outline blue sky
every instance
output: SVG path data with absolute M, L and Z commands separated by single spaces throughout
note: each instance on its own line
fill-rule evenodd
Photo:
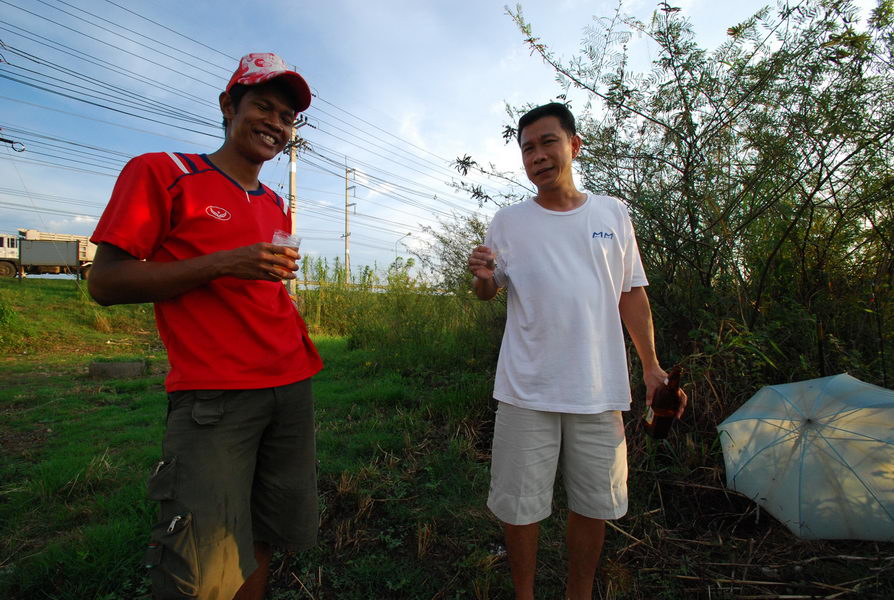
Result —
M 164 122 L 160 123 L 98 107 L 0 78 L 0 137 L 26 140 L 22 154 L 0 144 L 0 233 L 14 233 L 20 226 L 65 233 L 90 234 L 114 184 L 114 176 L 128 157 L 151 151 L 211 152 L 221 144 L 217 98 L 241 55 L 253 51 L 274 51 L 296 66 L 317 94 L 302 132 L 316 153 L 300 157 L 298 167 L 298 231 L 305 237 L 302 252 L 331 258 L 343 252 L 344 165 L 355 169 L 356 215 L 351 215 L 352 265 L 385 265 L 424 238 L 420 228 L 452 213 L 468 214 L 479 210 L 476 203 L 447 185 L 456 175 L 448 161 L 466 153 L 507 170 L 520 167 L 516 147 L 504 144 L 500 134 L 507 121 L 504 104 L 543 103 L 560 93 L 552 72 L 529 52 L 501 2 L 485 0 L 269 1 L 251 7 L 246 3 L 104 0 L 0 0 L 0 75 L 35 78 L 59 91 Z M 524 13 L 542 40 L 565 58 L 575 54 L 586 26 L 596 17 L 612 16 L 619 3 L 606 1 L 555 0 L 522 3 Z M 751 16 L 764 2 L 689 0 L 676 3 L 692 21 L 702 46 L 712 48 L 723 41 L 727 27 Z M 270 162 L 262 172 L 262 181 L 286 196 L 289 169 L 285 157 Z M 647 20 L 656 3 L 637 0 L 621 5 L 622 13 Z M 126 94 L 118 106 L 111 91 L 90 99 L 79 85 L 108 85 Z M 634 38 L 630 47 L 640 64 L 647 65 L 653 50 L 645 40 Z M 135 102 L 170 112 L 160 116 L 129 106 Z M 196 123 L 172 126 L 173 118 L 195 115 Z

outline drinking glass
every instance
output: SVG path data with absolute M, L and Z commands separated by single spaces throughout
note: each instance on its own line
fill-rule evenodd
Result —
M 297 251 L 300 247 L 301 237 L 282 230 L 276 230 L 273 235 L 272 243 L 277 245 L 291 247 Z

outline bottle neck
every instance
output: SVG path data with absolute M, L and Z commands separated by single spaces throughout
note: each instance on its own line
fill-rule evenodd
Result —
M 680 366 L 674 366 L 671 370 L 668 375 L 668 379 L 667 388 L 673 390 L 677 390 L 679 387 L 682 370 Z

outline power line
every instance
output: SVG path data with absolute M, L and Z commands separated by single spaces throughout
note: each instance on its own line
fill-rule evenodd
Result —
M 0 188 L 0 194 L 27 198 L 31 200 L 37 199 L 57 203 L 99 208 L 103 208 L 106 204 L 81 201 L 66 197 L 35 193 L 29 194 L 28 192 L 6 188 Z M 47 214 L 55 214 L 98 219 L 99 215 L 92 212 L 88 213 L 67 211 L 46 206 L 28 205 L 0 200 L 0 208 Z M 335 230 L 298 229 L 304 240 L 328 241 L 338 242 L 340 232 Z M 372 237 L 366 238 L 362 232 L 354 232 L 361 235 L 362 240 L 353 240 L 352 243 L 380 249 L 387 249 L 388 241 Z M 331 234 L 337 237 L 316 237 L 312 234 Z M 385 245 L 376 245 L 375 241 Z
M 129 154 L 92 145 L 81 144 L 73 141 L 45 135 L 14 127 L 4 127 L 10 131 L 18 133 L 23 136 L 25 140 L 35 144 L 63 150 L 67 150 L 66 145 L 71 145 L 78 149 L 78 158 L 65 157 L 49 152 L 32 151 L 32 154 L 43 156 L 82 165 L 104 168 L 120 169 L 125 161 L 131 157 Z M 92 157 L 112 162 L 112 166 L 105 164 L 98 164 L 94 161 L 80 159 Z M 315 191 L 340 196 L 338 193 L 321 190 L 307 189 L 305 191 Z M 98 151 L 103 154 L 85 153 L 79 148 Z M 378 203 L 371 199 L 364 200 L 392 209 L 392 207 Z M 331 210 L 340 211 L 340 209 L 333 206 Z M 387 230 L 388 233 L 398 233 L 393 230 Z M 328 170 L 330 174 L 342 176 Z M 400 226 L 395 220 L 390 222 Z
M 454 204 L 452 204 L 452 208 L 469 213 L 470 215 L 473 211 L 465 208 Z M 350 140 L 345 140 L 345 139 L 338 136 L 333 136 L 338 139 L 362 148 L 364 147 L 362 146 L 361 146 Z M 430 174 L 422 172 L 417 169 L 413 169 L 412 167 L 408 167 L 407 165 L 403 164 L 402 166 L 409 168 L 418 172 L 423 175 L 428 177 L 432 177 Z M 441 201 L 442 203 L 446 202 L 450 202 L 443 197 L 444 196 L 446 195 L 441 192 L 437 191 L 434 192 L 437 194 L 441 194 L 442 198 L 435 198 Z M 389 143 L 391 145 L 397 148 L 402 152 L 406 152 L 406 150 L 404 149 Z M 421 195 L 426 198 L 428 195 L 423 193 L 419 195 Z M 360 132 L 365 134 L 363 135 L 368 135 L 367 133 L 362 131 Z M 323 132 L 330 135 L 334 135 L 328 132 Z M 388 173 L 388 175 L 395 176 L 394 174 Z M 329 104 L 333 106 L 335 106 L 334 104 L 327 102 Z M 430 164 L 435 164 L 430 162 L 432 161 L 426 161 Z M 377 147 L 382 148 L 382 146 L 376 145 Z M 379 157 L 383 158 L 385 158 L 380 155 L 378 155 Z M 341 121 L 347 123 L 342 119 L 340 119 Z M 348 111 L 344 111 L 348 114 L 352 114 L 346 112 Z M 363 148 L 367 150 L 369 149 L 365 148 Z M 378 139 L 382 139 L 380 138 L 375 138 Z M 395 139 L 399 139 L 401 138 L 397 138 Z M 6 0 L 1 0 L 4 1 Z M 334 117 L 337 118 L 339 117 Z M 372 136 L 375 137 L 377 136 Z M 439 167 L 442 168 L 444 167 Z M 428 188 L 431 189 L 433 188 Z
M 147 45 L 96 23 L 55 6 L 51 5 L 44 0 L 35 0 L 62 13 L 113 35 L 119 37 L 163 56 L 182 62 L 181 57 L 173 56 L 163 52 L 152 46 Z M 74 7 L 78 10 L 106 22 L 111 22 L 80 8 Z M 154 43 L 157 45 L 161 42 L 155 41 Z M 123 29 L 122 26 L 115 24 Z
M 0 201 L 0 208 L 40 214 L 46 214 L 68 216 L 84 218 L 96 219 L 100 218 L 96 215 L 90 215 L 82 213 L 33 206 L 29 206 L 15 203 L 4 202 Z
M 357 116 L 350 112 L 345 110 L 326 100 L 321 98 L 317 94 L 317 98 L 321 100 L 327 104 L 362 122 L 373 127 L 378 130 L 401 142 L 406 145 L 416 148 L 432 156 L 441 160 L 443 164 L 437 165 L 437 168 L 447 172 L 454 177 L 458 175 L 450 171 L 442 165 L 451 162 L 425 149 L 387 131 L 377 126 L 362 118 Z M 178 33 L 174 30 L 149 19 L 148 19 L 129 9 L 125 9 L 129 12 L 138 16 L 148 21 L 165 29 L 183 37 L 194 43 L 198 43 L 204 47 L 212 50 L 228 58 L 235 60 L 235 58 L 227 55 L 212 48 L 193 39 Z M 368 133 L 358 129 L 362 134 L 378 139 L 402 152 L 409 154 L 404 147 L 395 145 L 395 144 L 386 141 L 376 136 L 373 136 Z M 113 22 L 106 19 L 102 19 L 105 21 L 111 23 L 120 28 L 127 29 L 121 25 Z M 335 118 L 340 120 L 347 125 L 347 122 L 329 113 L 325 113 Z M 433 162 L 422 159 L 420 159 L 432 165 L 435 165 Z M 112 4 L 121 8 L 125 8 L 113 2 L 109 2 Z M 348 140 L 344 140 L 343 138 L 337 138 L 349 143 L 353 143 Z M 62 3 L 67 4 L 64 0 L 56 0 Z M 219 65 L 214 65 L 221 69 L 226 70 L 224 67 L 220 67 Z M 168 47 L 177 50 L 177 49 L 169 45 L 165 45 Z M 208 73 L 207 69 L 201 71 Z M 87 12 L 82 9 L 78 9 L 83 12 Z M 421 172 L 419 172 L 427 176 L 431 176 Z M 456 207 L 459 210 L 463 210 L 462 208 Z M 45 3 L 44 0 L 40 0 L 40 1 Z M 376 146 L 381 148 L 381 146 L 376 145 Z M 0 0 L 1 2 L 6 0 Z
M 128 159 L 132 158 L 132 154 L 125 152 L 67 140 L 48 134 L 22 129 L 7 125 L 2 125 L 0 129 L 35 138 L 60 142 L 74 146 L 89 149 L 100 151 L 108 154 Z
M 445 166 L 453 162 L 452 160 L 443 159 L 435 155 L 431 154 L 440 159 L 440 162 L 435 162 L 422 157 L 418 154 L 412 153 L 405 148 L 409 145 L 415 147 L 409 142 L 400 137 L 389 134 L 404 144 L 396 144 L 350 124 L 345 120 L 331 113 L 326 111 L 317 105 L 314 108 L 314 112 L 319 112 L 339 121 L 350 127 L 354 127 L 358 131 L 368 137 L 379 141 L 411 158 L 418 165 L 426 164 L 430 165 L 439 171 L 454 178 L 463 178 L 458 172 Z M 490 182 L 485 182 L 482 187 L 490 187 L 495 191 L 499 191 L 495 187 L 491 187 Z M 316 117 L 322 123 L 335 127 L 341 131 L 343 130 Z M 328 104 L 333 105 L 317 96 L 317 98 Z M 390 151 L 377 145 L 375 145 L 383 150 Z M 469 178 L 467 174 L 465 178 Z
M 386 181 L 382 178 L 377 178 L 379 183 L 389 186 L 397 188 L 412 193 L 416 193 L 428 199 L 429 195 L 424 192 L 420 192 L 399 184 L 395 184 L 392 182 Z M 442 198 L 441 201 L 453 207 L 454 209 L 463 211 L 468 213 L 472 213 L 469 210 L 451 203 L 447 200 Z M 385 172 L 387 175 L 391 175 L 392 177 L 396 177 L 401 178 L 401 177 L 395 174 L 391 173 Z M 377 168 L 364 162 L 360 161 L 361 163 L 370 167 Z M 426 206 L 422 206 L 417 202 L 416 205 L 426 209 L 429 208 Z M 437 190 L 433 190 L 432 188 L 429 188 L 437 194 Z M 375 175 L 370 177 L 376 179 Z M 213 126 L 213 125 L 209 123 L 209 126 Z M 441 214 L 447 215 L 442 212 Z M 46 89 L 41 87 L 40 89 Z M 56 93 L 62 93 L 57 91 Z M 189 131 L 195 131 L 194 129 Z M 126 114 L 131 114 L 130 112 Z M 410 179 L 406 181 L 411 181 Z
M 400 163 L 393 159 L 389 162 L 391 162 L 427 177 L 430 177 L 437 180 L 438 178 L 409 166 L 403 163 Z M 320 130 L 337 139 L 359 147 L 361 147 L 355 143 L 325 131 Z M 395 174 L 384 171 L 382 171 L 391 176 L 402 179 L 406 181 L 413 181 Z M 354 162 L 357 164 L 363 164 L 366 166 L 379 169 L 371 165 L 355 159 Z M 438 191 L 417 182 L 412 182 L 417 185 L 427 188 L 438 194 Z M 452 206 L 458 210 L 472 212 L 463 207 L 453 204 Z M 387 158 L 372 151 L 371 153 L 381 158 Z M 317 147 L 321 147 L 318 143 Z
M 417 155 L 407 151 L 399 146 L 385 141 L 362 130 L 357 129 L 357 133 L 345 130 L 345 129 L 318 117 L 312 117 L 321 124 L 352 136 L 356 136 L 359 133 L 374 140 L 381 141 L 386 145 L 377 144 L 373 141 L 363 140 L 367 143 L 385 152 L 393 153 L 395 150 L 406 155 L 404 159 L 409 160 L 417 166 L 430 170 L 442 173 L 437 177 L 423 171 L 416 171 L 440 181 L 439 177 L 451 176 L 452 177 L 458 177 L 457 173 L 450 170 L 443 166 L 421 158 Z M 358 147 L 367 148 L 355 141 L 337 136 L 322 128 L 318 128 L 318 130 L 337 139 L 351 144 Z M 320 108 L 315 108 L 313 112 L 318 112 L 330 115 Z M 341 121 L 349 126 L 345 121 L 334 117 L 337 120 Z M 390 160 L 394 161 L 393 156 Z
M 340 107 L 315 93 L 318 100 L 371 127 L 402 143 L 403 145 L 415 148 L 428 155 L 438 159 L 441 163 L 438 168 L 447 171 L 452 176 L 458 175 L 446 169 L 443 165 L 453 162 L 436 154 L 386 130 Z M 238 58 L 230 55 L 179 32 L 174 29 L 145 16 L 112 0 L 105 0 L 106 2 L 178 36 L 235 62 Z M 358 131 L 392 146 L 402 152 L 408 153 L 405 147 L 395 145 L 358 128 Z M 132 32 L 137 33 L 119 24 L 104 18 L 103 21 Z M 319 109 L 322 112 L 347 124 L 343 119 Z M 165 43 L 168 48 L 181 52 L 183 51 Z M 435 165 L 435 163 L 419 157 L 419 160 Z M 214 64 L 219 68 L 227 72 L 227 68 Z M 72 6 L 63 0 L 56 0 L 61 3 Z M 311 112 L 318 108 L 312 107 Z M 205 69 L 203 72 L 209 73 Z
M 364 226 L 375 228 L 387 233 L 396 234 L 402 234 L 408 227 L 420 233 L 423 229 L 409 226 L 404 222 L 394 221 L 360 212 L 355 212 L 354 216 L 365 221 L 368 220 L 377 223 L 383 223 L 383 225 L 364 223 Z M 325 215 L 338 222 L 343 222 L 343 207 L 335 206 L 314 200 L 309 198 L 304 198 L 304 205 L 299 205 L 298 212 L 305 210 L 320 213 L 321 210 L 330 211 Z M 392 225 L 398 229 L 391 229 L 387 227 Z M 329 213 L 337 213 L 335 216 Z
M 346 156 L 362 178 L 357 185 L 374 195 L 363 200 L 389 211 L 399 211 L 404 219 L 413 213 L 407 207 L 423 211 L 426 215 L 415 217 L 420 221 L 436 223 L 435 217 L 451 218 L 455 215 L 445 208 L 471 215 L 476 212 L 462 204 L 469 200 L 443 192 L 450 187 L 443 179 L 447 173 L 456 177 L 446 166 L 447 160 L 315 95 L 319 102 L 309 110 L 328 116 L 333 122 L 313 117 L 325 126 L 316 131 L 357 149 L 368 160 Z M 0 73 L 0 77 L 48 93 L 118 113 L 126 118 L 138 118 L 204 136 L 220 138 L 219 121 L 168 103 L 153 100 L 143 93 L 88 76 L 66 66 L 29 53 L 25 49 L 15 48 L 16 56 L 32 61 L 47 72 L 27 68 L 21 65 L 9 65 L 15 72 Z M 128 158 L 127 154 L 80 142 L 36 134 L 29 142 L 38 148 L 30 154 L 35 157 L 21 161 L 79 172 L 108 176 L 104 171 Z M 28 41 L 115 74 L 201 104 L 205 107 L 215 105 L 197 96 L 178 94 L 179 90 L 108 61 L 7 23 L 16 30 L 0 27 Z M 335 172 L 329 166 L 342 170 L 341 152 L 313 142 L 317 150 L 305 154 L 300 168 L 342 178 L 344 172 Z M 407 223 L 362 213 L 356 213 L 358 227 L 388 235 L 404 235 L 408 228 Z M 25 9 L 6 0 L 0 2 L 43 20 L 182 76 L 181 72 L 118 46 L 73 29 L 48 17 Z M 0 98 L 97 122 L 192 144 L 197 142 L 12 98 Z M 236 59 L 111 0 L 105 0 L 109 4 L 228 59 Z M 319 203 L 316 207 L 309 199 L 299 209 L 325 220 L 341 220 L 343 208 Z M 146 40 L 157 41 L 141 32 L 78 7 L 64 0 L 55 0 L 61 4 Z M 443 189 L 427 185 L 414 175 L 408 177 L 372 164 L 381 160 L 422 177 L 436 180 Z M 103 31 L 169 58 L 174 57 L 111 29 L 91 23 Z M 354 125 L 338 115 L 323 109 L 324 104 L 386 135 L 387 139 L 366 128 Z M 40 0 L 42 4 L 80 21 L 89 20 Z M 177 52 L 190 52 L 158 40 L 159 45 Z M 183 122 L 210 128 L 208 132 L 183 126 Z M 212 86 L 206 81 L 187 75 L 191 81 Z M 214 77 L 219 77 L 205 69 L 196 69 Z M 209 65 L 222 70 L 226 68 L 208 61 Z M 40 157 L 52 158 L 57 162 L 42 161 Z M 429 156 L 444 162 L 437 165 Z M 422 226 L 410 228 L 422 233 Z M 333 132 L 346 133 L 347 139 Z M 413 147 L 427 156 L 413 152 Z
M 387 206 L 377 202 L 370 198 L 362 198 L 358 197 L 358 199 L 385 207 L 390 210 L 398 211 L 405 217 L 407 216 L 407 212 L 395 206 Z M 398 202 L 405 202 L 401 199 L 387 194 L 364 185 L 361 183 L 354 181 L 358 186 L 370 189 L 375 192 L 384 197 L 389 198 Z M 380 217 L 374 217 L 402 228 L 403 226 L 400 222 L 384 219 Z M 419 216 L 418 219 L 431 222 L 433 225 L 437 222 L 430 217 Z M 341 179 L 345 176 L 341 174 L 328 171 L 328 173 Z M 337 207 L 336 209 L 340 211 L 344 211 L 343 207 Z M 427 210 L 427 208 L 423 208 L 423 210 Z M 354 214 L 360 214 L 355 212 Z M 315 164 L 311 162 L 310 164 Z
M 30 197 L 38 199 L 68 204 L 100 208 L 104 207 L 107 204 L 103 202 L 91 202 L 86 200 L 64 196 L 34 192 L 30 192 L 13 188 L 0 187 L 0 194 L 16 197 Z
M 24 39 L 90 64 L 142 83 L 148 83 L 173 95 L 179 96 L 210 107 L 217 107 L 216 103 L 210 101 L 206 98 L 193 95 L 171 87 L 159 81 L 107 61 L 40 35 L 4 21 L 0 22 L 7 27 L 0 26 L 0 29 Z
M 451 161 L 435 154 L 409 141 L 399 137 L 376 125 L 328 101 L 318 96 L 317 99 L 350 116 L 355 119 L 364 123 L 383 133 L 400 141 L 440 160 L 446 163 L 452 162 Z
M 451 214 L 435 208 L 416 200 L 387 189 L 378 189 L 367 183 L 357 180 L 355 182 L 358 186 L 378 192 L 384 196 L 392 198 L 399 201 L 449 218 Z M 402 187 L 398 184 L 394 184 L 365 172 L 359 172 L 374 181 L 393 188 L 397 190 Z M 337 161 L 331 158 L 312 151 L 312 154 L 324 160 L 333 164 L 338 165 Z
M 115 172 L 119 172 L 123 166 L 123 161 L 116 165 L 112 165 L 97 163 L 95 161 L 83 160 L 69 156 L 64 157 L 60 157 L 58 153 L 41 152 L 29 148 L 28 153 L 30 155 L 40 156 L 55 159 L 58 163 L 60 159 L 62 159 L 69 163 L 104 169 L 111 169 Z M 17 157 L 13 160 L 23 160 Z
M 171 28 L 146 17 L 134 11 L 111 0 L 104 0 L 107 2 L 146 21 L 151 23 L 187 40 L 221 55 L 235 62 L 240 59 L 228 55 L 218 50 L 185 35 Z
M 169 135 L 163 134 L 156 131 L 141 129 L 85 115 L 22 100 L 0 95 L 0 99 L 27 105 L 68 115 L 133 131 L 152 135 L 182 142 L 192 145 L 199 145 L 198 141 L 174 137 Z
M 43 15 L 31 11 L 11 3 L 7 0 L 0 0 L 0 2 L 58 26 L 102 44 L 113 48 L 117 50 L 149 63 L 166 69 L 197 82 L 208 86 L 217 89 L 219 86 L 196 78 L 193 76 L 168 66 L 153 61 L 147 58 L 116 45 L 105 41 L 63 24 Z
M 121 88 L 106 90 L 100 90 L 78 83 L 73 82 L 10 63 L 6 64 L 20 71 L 34 74 L 39 77 L 21 74 L 16 75 L 29 81 L 20 82 L 43 90 L 62 95 L 59 89 L 75 94 L 109 102 L 137 110 L 143 110 L 157 115 L 213 128 L 218 128 L 218 123 L 187 112 L 165 104 L 144 99 Z M 50 85 L 55 87 L 49 90 L 36 84 Z
M 5 202 L 0 199 L 0 208 L 10 210 L 14 210 L 37 214 L 42 214 L 59 215 L 98 220 L 100 215 L 61 210 L 53 208 L 38 206 L 32 206 L 16 203 Z M 379 250 L 390 250 L 387 241 L 373 238 L 373 242 L 362 240 L 352 240 L 352 244 Z M 339 238 L 330 238 L 310 236 L 302 236 L 303 240 L 308 241 L 319 241 L 338 242 Z M 381 244 L 373 243 L 380 240 Z
M 103 165 L 111 168 L 122 169 L 126 160 L 107 156 L 93 152 L 79 149 L 74 149 L 78 156 L 92 158 L 97 160 L 104 161 Z M 71 148 L 64 144 L 58 144 L 44 140 L 37 139 L 33 139 L 23 136 L 22 140 L 28 142 L 28 153 L 35 153 L 40 154 L 39 152 L 35 152 L 35 148 L 48 148 L 52 150 L 59 150 L 67 152 L 72 152 Z M 92 166 L 100 166 L 98 163 Z
M 115 23 L 101 16 L 83 9 L 63 0 L 55 0 L 58 2 L 89 15 L 94 18 L 110 24 L 151 41 L 155 44 L 159 44 L 175 51 L 180 52 L 182 51 L 155 38 L 153 38 L 137 31 L 126 27 L 118 23 Z M 217 64 L 206 61 L 210 64 L 222 70 L 229 76 L 231 69 Z M 165 55 L 170 57 L 179 60 L 179 58 Z M 44 0 L 38 0 L 45 4 Z M 89 21 L 82 19 L 83 20 L 89 23 Z
M 90 105 L 101 108 L 113 111 L 118 113 L 152 122 L 177 128 L 189 132 L 212 137 L 217 137 L 219 136 L 207 132 L 180 126 L 160 120 L 137 114 L 89 100 L 77 96 L 64 93 L 60 91 L 24 81 L 11 76 L 0 73 L 0 77 L 9 80 L 37 89 L 53 94 Z
M 108 173 L 93 171 L 85 169 L 73 167 L 67 167 L 54 162 L 43 161 L 36 159 L 21 158 L 7 156 L 6 160 L 16 163 L 32 164 L 76 172 L 109 177 L 117 177 L 118 171 Z

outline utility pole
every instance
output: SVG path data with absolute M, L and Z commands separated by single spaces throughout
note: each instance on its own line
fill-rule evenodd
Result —
M 294 122 L 290 132 L 289 157 L 289 208 L 291 216 L 291 230 L 293 234 L 296 232 L 297 224 L 296 210 L 297 208 L 296 195 L 297 147 L 297 134 L 298 128 Z M 297 279 L 291 279 L 288 284 L 288 288 L 291 295 L 297 295 Z
M 355 170 L 346 166 L 345 169 L 345 209 L 344 248 L 345 283 L 349 283 L 350 279 L 350 234 L 349 211 L 350 207 L 356 206 L 356 203 L 349 203 L 349 191 L 356 186 L 349 186 L 349 174 Z
M 307 125 L 306 117 L 302 114 L 293 124 L 291 129 L 290 138 L 287 148 L 289 155 L 289 208 L 291 216 L 291 229 L 293 234 L 297 234 L 297 207 L 296 184 L 297 158 L 297 152 L 298 146 L 304 143 L 304 140 L 298 136 L 298 130 L 305 125 Z M 290 294 L 297 295 L 297 279 L 291 279 L 288 284 Z

